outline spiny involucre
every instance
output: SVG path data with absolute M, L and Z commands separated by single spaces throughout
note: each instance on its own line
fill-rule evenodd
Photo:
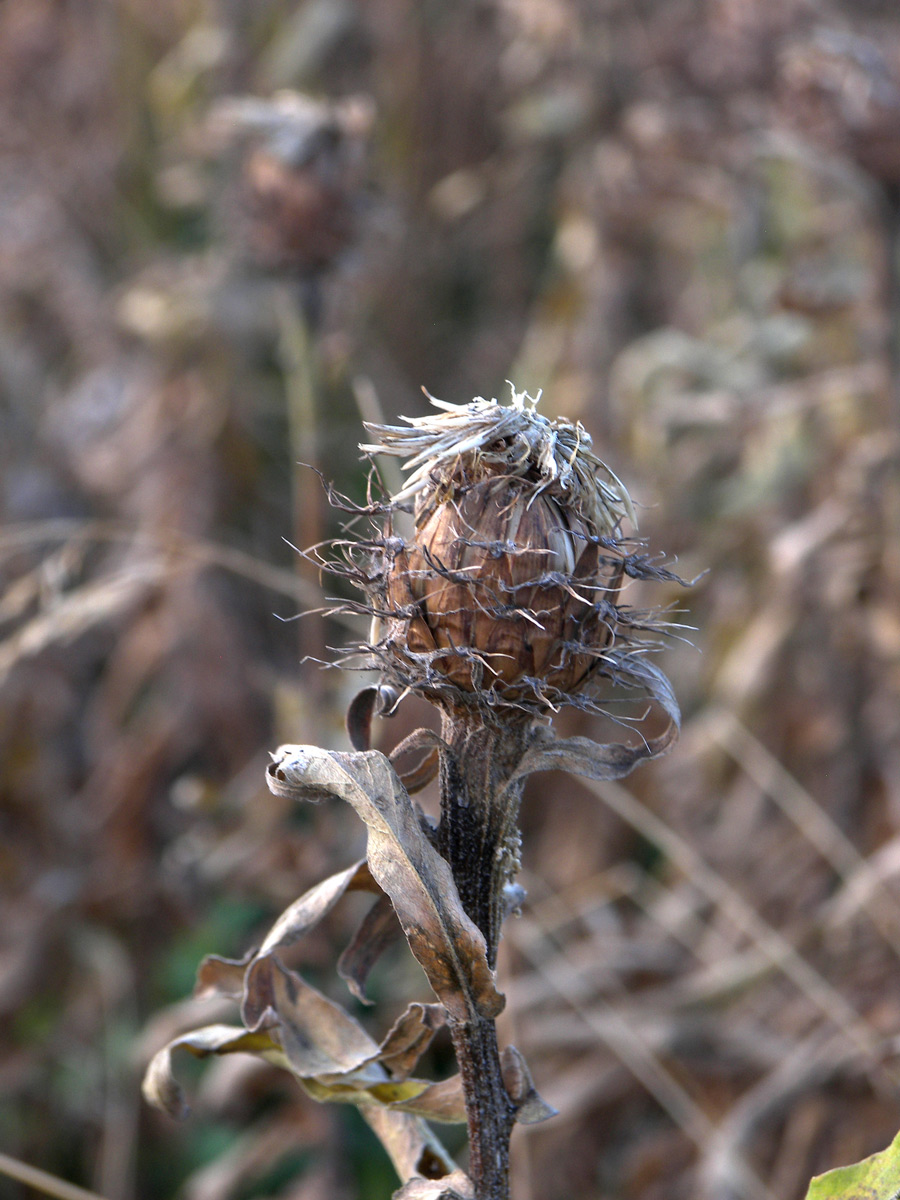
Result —
M 510 406 L 479 397 L 462 406 L 430 398 L 438 414 L 404 419 L 406 426 L 365 425 L 374 440 L 360 447 L 368 456 L 389 455 L 404 459 L 405 482 L 386 505 L 372 507 L 387 514 L 358 580 L 364 587 L 374 619 L 365 664 L 379 668 L 384 683 L 402 692 L 415 691 L 445 708 L 483 708 L 534 715 L 569 704 L 593 711 L 605 711 L 611 683 L 654 693 L 666 681 L 647 659 L 662 624 L 619 603 L 625 576 L 673 579 L 626 540 L 625 527 L 636 530 L 635 510 L 624 484 L 593 450 L 591 438 L 580 423 L 548 418 L 537 411 L 538 399 L 514 390 Z

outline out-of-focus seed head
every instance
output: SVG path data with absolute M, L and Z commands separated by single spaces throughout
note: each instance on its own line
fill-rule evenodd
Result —
M 625 574 L 639 574 L 623 540 L 623 527 L 637 525 L 632 504 L 624 485 L 593 451 L 590 437 L 579 423 L 548 419 L 536 411 L 537 400 L 514 391 L 510 406 L 478 398 L 463 406 L 431 399 L 439 414 L 405 419 L 408 427 L 366 425 L 374 441 L 361 447 L 366 454 L 402 457 L 406 480 L 390 501 L 385 535 L 375 542 L 374 563 L 364 582 L 375 618 L 369 650 L 388 685 L 420 693 L 445 706 L 486 706 L 536 713 L 570 704 L 593 710 L 604 708 L 596 693 L 602 680 L 645 686 L 647 670 L 633 666 L 647 645 L 630 636 L 638 622 L 618 604 Z M 401 537 L 402 513 L 412 512 L 412 532 Z
M 213 107 L 206 132 L 211 146 L 233 161 L 222 212 L 234 243 L 248 260 L 265 271 L 312 276 L 328 268 L 354 239 L 373 116 L 370 102 L 361 97 L 349 97 L 333 104 L 285 89 L 268 98 L 227 96 Z

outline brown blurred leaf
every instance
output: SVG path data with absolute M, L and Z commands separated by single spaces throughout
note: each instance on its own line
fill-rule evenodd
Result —
M 516 1121 L 522 1124 L 537 1124 L 558 1114 L 558 1110 L 545 1102 L 535 1089 L 531 1075 L 524 1058 L 515 1046 L 508 1044 L 501 1053 L 501 1065 L 503 1081 L 510 1098 L 516 1106 Z
M 376 1134 L 389 1155 L 401 1179 L 408 1179 L 414 1176 L 420 1176 L 431 1179 L 440 1178 L 454 1170 L 456 1165 L 422 1119 L 407 1113 L 375 1105 L 361 1106 L 362 1115 Z
M 371 726 L 378 702 L 379 690 L 376 686 L 370 686 L 360 690 L 351 701 L 346 713 L 345 724 L 352 747 L 357 751 L 365 751 L 371 748 Z
M 204 1027 L 175 1039 L 154 1057 L 145 1076 L 144 1095 L 149 1102 L 177 1117 L 184 1118 L 190 1110 L 172 1070 L 172 1054 L 182 1047 L 200 1057 L 238 1052 L 252 1053 L 289 1070 L 309 1095 L 320 1101 L 333 1101 L 368 1106 L 373 1103 L 432 1120 L 456 1122 L 466 1120 L 459 1078 L 438 1085 L 408 1076 L 444 1018 L 440 1006 L 412 1004 L 398 1020 L 379 1046 L 348 1013 L 269 955 L 254 958 L 247 970 L 242 1013 L 249 1030 L 220 1025 Z
M 553 770 L 565 771 L 597 780 L 615 780 L 628 775 L 638 764 L 663 754 L 676 740 L 678 733 L 678 724 L 673 720 L 662 735 L 635 746 L 627 746 L 620 743 L 601 744 L 584 737 L 576 737 L 558 740 L 551 729 L 539 726 L 537 733 L 539 741 L 526 752 L 510 780 L 510 785 L 535 772 Z
M 391 1105 L 391 1109 L 415 1114 L 430 1121 L 444 1123 L 466 1123 L 465 1100 L 461 1076 L 457 1074 L 445 1080 L 429 1084 L 408 1100 L 400 1100 Z
M 484 937 L 463 911 L 448 864 L 428 842 L 411 801 L 387 758 L 376 751 L 352 754 L 326 751 L 313 746 L 282 746 L 267 771 L 268 784 L 274 793 L 298 799 L 328 791 L 350 802 L 368 827 L 368 862 L 373 876 L 390 897 L 412 950 L 425 971 L 432 988 L 453 1018 L 461 1021 L 496 1016 L 504 1007 L 486 958 Z
M 421 790 L 437 776 L 440 763 L 440 751 L 448 748 L 446 742 L 435 732 L 426 728 L 419 728 L 409 735 L 393 749 L 389 757 L 392 765 L 397 769 L 400 779 L 410 795 Z M 424 757 L 419 760 L 417 764 L 405 772 L 400 769 L 398 763 L 403 756 L 418 751 L 425 751 Z
M 543 726 L 537 727 L 535 743 L 523 756 L 508 785 L 513 787 L 529 774 L 547 770 L 562 770 L 597 780 L 614 780 L 626 776 L 639 764 L 664 754 L 676 741 L 680 731 L 681 717 L 678 703 L 668 679 L 655 665 L 640 655 L 631 655 L 616 662 L 616 651 L 610 650 L 604 658 L 620 682 L 628 686 L 640 686 L 663 710 L 669 719 L 666 729 L 657 737 L 643 740 L 633 747 L 618 743 L 600 744 L 582 736 L 559 740 L 552 729 Z
M 373 879 L 366 860 L 361 860 L 346 869 L 324 880 L 291 904 L 278 919 L 267 935 L 258 952 L 260 956 L 295 942 L 322 920 L 347 891 L 367 891 L 378 895 L 382 891 Z
M 256 950 L 251 950 L 240 960 L 229 959 L 216 955 L 209 955 L 204 958 L 199 966 L 193 995 L 197 1000 L 221 997 L 240 1001 L 243 995 L 246 970 L 256 955 Z
M 437 1180 L 413 1179 L 393 1194 L 392 1200 L 474 1200 L 475 1193 L 470 1178 L 461 1171 L 454 1171 L 452 1174 Z
M 366 861 L 361 860 L 352 866 L 325 879 L 291 904 L 280 916 L 270 930 L 261 947 L 236 960 L 210 955 L 204 959 L 198 970 L 194 996 L 198 998 L 224 996 L 238 1000 L 243 996 L 247 971 L 254 960 L 297 941 L 322 920 L 347 891 L 362 890 L 376 893 L 389 904 L 370 874 Z
M 397 1020 L 382 1043 L 379 1059 L 395 1080 L 404 1080 L 413 1069 L 421 1056 L 430 1044 L 435 1032 L 445 1023 L 444 1009 L 439 1005 L 416 1003 L 411 1004 Z
M 287 970 L 271 954 L 256 958 L 247 970 L 242 1011 L 243 1020 L 249 1029 L 255 1031 L 277 1026 L 279 1039 L 293 1072 L 301 1078 L 352 1072 L 378 1056 L 378 1046 L 345 1010 L 324 996 L 295 973 Z
M 387 895 L 382 895 L 375 902 L 362 919 L 350 943 L 342 953 L 337 966 L 338 973 L 359 1001 L 365 1004 L 373 1003 L 365 996 L 365 986 L 370 972 L 378 959 L 388 946 L 402 934 L 392 903 Z
M 407 1078 L 442 1021 L 440 1006 L 413 1004 L 400 1017 L 379 1047 L 345 1010 L 321 994 L 296 973 L 286 970 L 272 955 L 257 958 L 248 970 L 243 1013 L 246 1024 L 253 1029 L 268 1028 L 276 1032 L 290 1069 L 308 1093 L 320 1101 L 336 1101 L 361 1105 L 372 1101 L 434 1120 L 465 1121 L 465 1114 L 459 1082 L 435 1092 L 430 1081 Z
M 282 1049 L 267 1030 L 253 1031 L 227 1025 L 211 1025 L 196 1030 L 176 1038 L 154 1056 L 145 1074 L 142 1087 L 143 1095 L 149 1103 L 178 1119 L 184 1119 L 190 1111 L 183 1089 L 174 1076 L 172 1058 L 175 1050 L 184 1049 L 199 1058 L 230 1053 L 244 1052 L 259 1055 L 269 1061 L 281 1066 L 287 1065 Z
M 371 728 L 373 717 L 389 714 L 397 700 L 397 693 L 393 688 L 373 685 L 361 689 L 351 701 L 346 714 L 345 722 L 349 738 L 355 751 L 364 751 L 371 748 Z

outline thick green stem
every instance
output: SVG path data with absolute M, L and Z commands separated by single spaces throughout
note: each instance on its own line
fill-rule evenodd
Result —
M 518 846 L 517 819 L 521 786 L 506 786 L 529 742 L 529 721 L 487 722 L 482 715 L 452 711 L 444 716 L 443 735 L 450 751 L 442 756 L 439 849 L 450 864 L 464 910 L 485 936 L 489 964 L 495 968 L 504 908 L 504 886 L 516 871 Z M 470 1149 L 470 1172 L 477 1200 L 509 1200 L 509 1144 L 517 1110 L 505 1088 L 494 1020 L 479 1018 L 450 1025 L 465 1093 Z

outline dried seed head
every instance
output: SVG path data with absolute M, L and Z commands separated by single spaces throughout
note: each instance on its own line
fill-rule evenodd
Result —
M 539 680 L 563 691 L 575 690 L 596 661 L 590 652 L 608 644 L 612 631 L 602 618 L 612 612 L 622 578 L 621 555 L 604 556 L 603 568 L 588 526 L 548 496 L 531 494 L 529 482 L 489 472 L 478 479 L 476 464 L 465 464 L 452 481 L 441 481 L 441 498 L 420 513 L 415 540 L 403 555 L 395 557 L 388 578 L 389 595 L 405 609 L 411 599 L 416 618 L 409 630 L 415 648 L 445 652 L 432 656 L 433 666 L 455 685 L 467 691 L 486 690 L 512 699 L 520 694 L 524 680 Z
M 446 706 L 487 706 L 541 712 L 567 703 L 594 710 L 604 707 L 596 695 L 600 679 L 646 685 L 653 668 L 635 665 L 641 650 L 649 647 L 630 636 L 637 623 L 618 603 L 624 575 L 666 573 L 637 571 L 622 539 L 622 524 L 637 525 L 627 489 L 591 449 L 591 439 L 580 424 L 548 419 L 536 411 L 537 400 L 514 391 L 509 407 L 479 398 L 464 406 L 431 399 L 440 414 L 405 420 L 409 427 L 366 425 L 375 440 L 361 448 L 369 455 L 388 454 L 405 459 L 406 483 L 390 500 L 388 525 L 376 545 L 377 568 L 364 581 L 376 619 L 369 648 L 389 685 L 421 693 Z M 400 538 L 398 513 L 413 511 L 414 535 Z

